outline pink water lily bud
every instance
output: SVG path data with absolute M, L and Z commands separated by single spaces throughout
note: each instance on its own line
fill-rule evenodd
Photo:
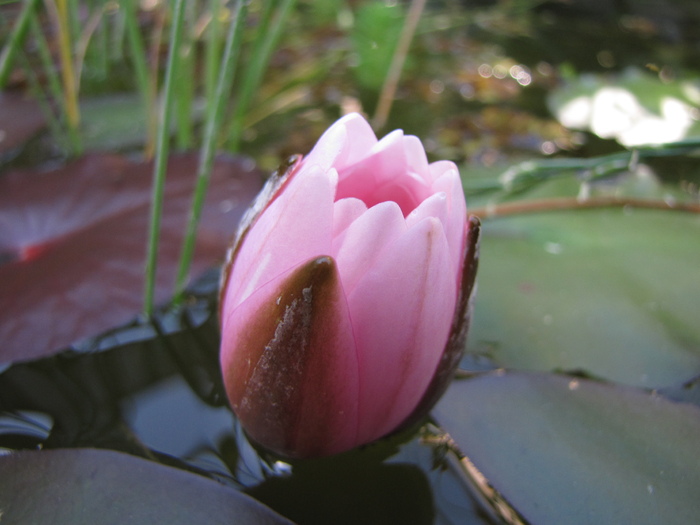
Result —
M 313 457 L 333 454 L 366 444 L 420 420 L 445 391 L 465 346 L 478 254 L 479 221 L 468 216 L 458 170 L 451 161 L 429 163 L 420 140 L 396 130 L 378 141 L 368 123 L 358 114 L 350 114 L 330 126 L 307 157 L 297 159 L 270 180 L 242 222 L 231 249 L 222 282 L 220 312 L 222 334 L 221 360 L 224 382 L 230 403 L 248 435 L 258 444 L 287 457 Z

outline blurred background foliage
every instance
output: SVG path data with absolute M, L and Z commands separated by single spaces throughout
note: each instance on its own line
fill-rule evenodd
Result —
M 589 523 L 687 523 L 697 512 L 700 358 L 698 262 L 700 258 L 700 126 L 700 5 L 694 0 L 285 0 L 277 1 L 171 0 L 29 0 L 0 2 L 0 180 L 17 170 L 40 173 L 96 152 L 123 155 L 137 162 L 153 160 L 154 181 L 173 151 L 201 151 L 194 177 L 208 177 L 214 152 L 248 155 L 267 174 L 292 154 L 307 152 L 326 128 L 343 113 L 361 111 L 371 119 L 379 136 L 398 127 L 421 138 L 431 160 L 450 159 L 459 164 L 470 208 L 484 223 L 478 296 L 463 370 L 479 377 L 457 382 L 435 411 L 436 425 L 332 460 L 290 465 L 254 451 L 236 426 L 222 396 L 216 358 L 215 275 L 178 305 L 154 311 L 156 316 L 74 346 L 69 352 L 5 367 L 0 375 L 0 447 L 7 449 L 95 447 L 124 451 L 212 478 L 246 492 L 300 523 L 371 523 L 402 516 L 405 523 Z M 3 244 L 0 260 L 7 268 L 15 256 Z
M 667 137 L 643 137 L 629 145 L 675 141 L 697 133 L 697 36 L 691 21 L 700 19 L 696 4 L 685 0 L 615 3 L 602 2 L 434 0 L 425 5 L 408 52 L 385 130 L 400 127 L 423 138 L 433 158 L 447 158 L 474 168 L 512 162 L 513 158 L 547 155 L 585 156 L 622 149 L 613 130 L 593 128 L 581 103 L 574 117 L 565 109 L 574 100 L 595 95 L 608 86 L 630 95 L 651 115 L 663 116 L 664 99 L 672 98 L 680 103 L 675 115 L 686 115 L 680 131 Z M 342 112 L 354 109 L 373 116 L 410 7 L 409 2 L 296 0 L 270 7 L 264 2 L 251 2 L 245 23 L 239 67 L 227 99 L 226 123 L 217 142 L 225 149 L 242 150 L 256 158 L 263 168 L 272 170 L 290 153 L 307 151 L 319 133 Z M 52 126 L 53 154 L 69 154 L 80 149 L 132 150 L 152 144 L 169 44 L 172 15 L 168 2 L 80 2 L 69 0 L 45 5 L 65 5 L 65 10 L 43 8 L 39 2 L 5 2 L 2 6 L 4 40 L 10 40 L 26 13 L 28 20 L 16 46 L 4 46 L 2 84 L 5 89 L 32 93 Z M 175 147 L 187 150 L 201 145 L 205 106 L 211 103 L 232 8 L 227 2 L 187 2 L 176 77 L 173 133 Z M 66 128 L 79 132 L 74 145 L 66 144 Z M 62 52 L 72 58 L 65 68 Z

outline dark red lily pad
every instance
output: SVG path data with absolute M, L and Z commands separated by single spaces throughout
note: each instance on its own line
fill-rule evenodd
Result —
M 39 133 L 46 125 L 46 120 L 37 102 L 20 94 L 11 92 L 0 93 L 0 155 L 8 153 L 18 148 Z
M 200 476 L 113 451 L 88 449 L 60 449 L 43 451 L 25 451 L 0 457 L 0 506 L 3 524 L 37 523 L 68 524 L 90 523 L 111 524 L 222 524 L 261 525 L 288 524 L 292 523 L 247 495 Z
M 134 162 L 117 155 L 90 155 L 58 169 L 43 172 L 15 171 L 0 177 L 0 350 L 0 362 L 32 359 L 58 351 L 81 339 L 93 336 L 133 318 L 143 307 L 144 272 L 150 209 L 152 163 Z M 261 177 L 251 160 L 222 156 L 217 159 L 200 225 L 191 275 L 195 276 L 223 260 L 227 246 L 241 215 L 261 186 Z M 191 153 L 170 157 L 163 210 L 155 300 L 161 304 L 171 296 L 192 195 L 198 155 Z

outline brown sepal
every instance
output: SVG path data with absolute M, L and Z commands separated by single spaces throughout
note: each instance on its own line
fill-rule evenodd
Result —
M 251 438 L 270 450 L 289 457 L 306 457 L 328 454 L 328 443 L 337 437 L 332 434 L 342 423 L 343 413 L 337 409 L 340 404 L 336 397 L 343 377 L 337 377 L 337 352 L 344 346 L 338 343 L 338 309 L 335 303 L 341 299 L 341 288 L 335 262 L 332 258 L 325 256 L 311 260 L 297 269 L 281 283 L 277 292 L 253 315 L 244 332 L 237 337 L 235 366 L 223 373 L 231 375 L 226 382 L 233 408 Z

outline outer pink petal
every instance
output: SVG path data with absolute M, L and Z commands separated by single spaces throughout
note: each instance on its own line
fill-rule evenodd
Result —
M 454 311 L 457 293 L 454 275 L 450 273 L 451 262 L 446 239 L 440 221 L 428 217 L 410 229 L 385 251 L 384 255 L 359 283 L 348 299 L 358 349 L 360 381 L 360 442 L 367 442 L 380 437 L 396 428 L 413 410 L 430 382 L 445 347 Z
M 462 265 L 464 254 L 464 244 L 466 233 L 467 223 L 467 211 L 463 187 L 456 166 L 451 163 L 446 163 L 444 167 L 449 168 L 433 183 L 433 190 L 437 192 L 444 192 L 447 198 L 447 204 L 448 216 L 444 223 L 445 231 L 455 269 L 458 273 Z
M 431 217 L 435 217 L 445 226 L 449 218 L 449 212 L 448 208 L 449 204 L 447 194 L 441 191 L 432 195 L 425 200 L 406 217 L 406 222 L 409 228 L 426 218 Z
M 406 223 L 400 208 L 393 202 L 383 202 L 369 209 L 350 225 L 346 231 L 336 257 L 345 293 L 350 295 L 358 282 L 367 272 L 386 249 L 407 230 Z
M 227 393 L 234 409 L 251 437 L 263 445 L 282 454 L 294 457 L 316 456 L 337 453 L 357 446 L 358 396 L 359 379 L 355 342 L 346 300 L 334 261 L 328 257 L 320 257 L 288 271 L 256 290 L 234 310 L 224 312 L 222 319 L 221 363 Z
M 317 165 L 325 172 L 332 167 L 340 170 L 363 159 L 377 142 L 376 137 L 369 124 L 360 114 L 353 113 L 345 116 L 334 123 L 322 136 L 309 154 L 304 160 L 305 165 L 310 166 Z
M 263 284 L 303 262 L 320 255 L 330 255 L 331 245 L 334 194 L 337 178 L 334 170 L 324 173 L 319 168 L 302 166 L 301 171 L 294 175 L 281 195 L 271 203 L 248 232 L 236 257 L 224 297 L 224 308 L 231 310 Z

